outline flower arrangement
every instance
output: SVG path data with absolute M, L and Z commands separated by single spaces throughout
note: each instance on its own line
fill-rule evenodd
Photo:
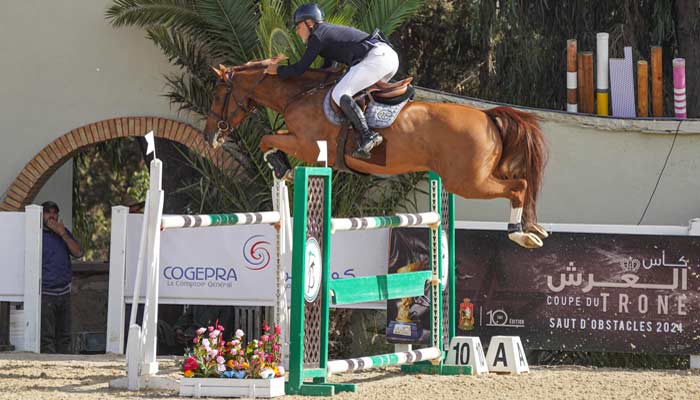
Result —
M 268 324 L 264 323 L 262 329 L 264 334 L 258 339 L 250 340 L 247 346 L 243 346 L 244 331 L 237 329 L 229 342 L 224 340 L 224 327 L 217 325 L 198 329 L 193 340 L 193 348 L 186 353 L 182 368 L 185 377 L 194 377 L 270 379 L 284 375 L 284 369 L 280 364 L 281 360 L 280 327 L 275 325 L 272 331 Z

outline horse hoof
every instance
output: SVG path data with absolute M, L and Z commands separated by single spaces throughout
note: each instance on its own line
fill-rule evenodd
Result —
M 537 224 L 533 224 L 527 228 L 526 232 L 534 234 L 540 238 L 541 239 L 545 239 L 549 237 L 549 233 L 541 226 Z
M 531 249 L 535 248 L 539 248 L 543 246 L 543 241 L 536 235 L 532 233 L 518 232 L 513 232 L 508 235 L 511 240 L 515 242 L 522 247 Z

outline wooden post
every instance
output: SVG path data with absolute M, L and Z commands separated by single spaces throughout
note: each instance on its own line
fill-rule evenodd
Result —
M 644 60 L 640 60 L 637 64 L 637 74 L 638 78 L 637 83 L 637 113 L 638 117 L 648 117 L 648 63 Z
M 593 57 L 593 52 L 583 52 L 579 54 L 578 64 L 579 66 L 578 76 L 579 88 L 579 105 L 580 103 L 579 111 L 585 113 L 593 113 L 595 104 L 594 97 Z
M 574 113 L 578 111 L 577 102 L 577 42 L 573 39 L 567 40 L 567 112 L 571 112 Z
M 597 45 L 596 50 L 596 60 L 597 66 L 596 70 L 597 74 L 596 79 L 596 88 L 597 114 L 606 116 L 609 115 L 609 49 L 609 34 L 602 32 L 596 34 L 596 41 Z
M 658 46 L 653 46 L 651 49 L 651 62 L 652 84 L 652 115 L 655 117 L 663 117 L 663 80 L 662 57 L 662 48 Z
M 674 114 L 676 118 L 684 119 L 687 118 L 686 103 L 686 89 L 685 66 L 685 58 L 676 58 L 672 60 L 673 70 L 674 103 Z

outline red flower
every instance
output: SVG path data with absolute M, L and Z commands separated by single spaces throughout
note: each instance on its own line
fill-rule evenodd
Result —
M 263 324 L 262 330 L 263 328 L 263 332 L 268 332 L 270 329 L 269 325 L 265 322 Z
M 189 370 L 193 371 L 198 369 L 198 364 L 195 358 L 193 357 L 188 357 L 185 361 L 183 365 L 183 371 L 187 371 Z
M 276 335 L 280 335 L 281 333 L 281 327 L 279 325 L 275 325 L 274 328 L 275 333 Z
M 217 330 L 221 331 L 222 332 L 224 331 L 224 327 L 220 325 L 217 325 Z

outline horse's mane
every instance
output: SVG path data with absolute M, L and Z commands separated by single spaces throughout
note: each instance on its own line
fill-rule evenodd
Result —
M 267 67 L 271 59 L 266 59 L 262 60 L 258 60 L 250 61 L 244 64 L 235 66 L 228 67 L 227 70 L 231 72 L 238 72 L 263 69 Z M 340 76 L 342 72 L 333 70 L 323 69 L 309 68 L 302 76 L 303 78 L 317 80 L 327 77 L 329 73 L 333 76 Z
M 269 62 L 269 58 L 264 60 L 250 61 L 242 65 L 228 67 L 229 70 L 235 72 L 260 69 L 266 68 Z

